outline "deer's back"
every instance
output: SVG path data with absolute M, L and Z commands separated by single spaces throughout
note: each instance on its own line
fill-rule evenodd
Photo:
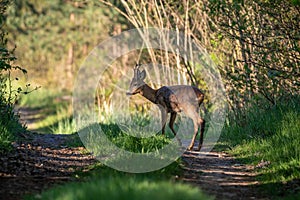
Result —
M 159 89 L 158 88 L 157 95 L 159 96 L 166 102 L 168 109 L 169 112 L 173 110 L 173 111 L 178 112 L 179 109 L 179 111 L 183 111 L 198 109 L 201 103 L 203 102 L 204 98 L 204 93 L 199 89 L 197 87 L 184 85 L 176 85 L 172 86 L 164 86 Z
M 187 102 L 200 104 L 203 102 L 204 98 L 204 93 L 198 88 L 194 86 L 180 85 L 176 85 L 172 86 L 168 86 L 168 87 L 176 96 L 179 102 L 182 103 Z

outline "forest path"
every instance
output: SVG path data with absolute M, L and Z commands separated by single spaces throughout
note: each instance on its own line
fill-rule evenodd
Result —
M 68 147 L 68 143 L 74 139 L 74 135 L 48 134 L 26 133 L 24 140 L 13 143 L 14 150 L 11 152 L 0 157 L 0 199 L 10 200 L 15 199 L 22 199 L 22 196 L 29 193 L 37 193 L 55 184 L 77 180 L 74 177 L 74 172 L 84 170 L 89 166 L 96 162 L 92 155 L 86 153 L 86 150 L 82 147 Z
M 268 199 L 264 195 L 260 193 L 258 188 L 259 184 L 255 179 L 256 174 L 254 171 L 254 167 L 240 164 L 232 157 L 226 153 L 222 152 L 216 152 L 214 151 L 206 153 L 201 153 L 193 151 L 188 152 L 186 151 L 182 157 L 184 164 L 184 173 L 182 179 L 184 182 L 189 183 L 195 185 L 199 187 L 205 192 L 211 195 L 215 196 L 216 199 L 240 200 L 249 199 Z
M 0 157 L 0 199 L 21 199 L 24 194 L 41 192 L 43 189 L 51 187 L 52 185 L 75 180 L 74 175 L 74 171 L 83 171 L 96 162 L 93 156 L 87 153 L 84 147 L 71 147 L 68 145 L 76 140 L 77 135 L 51 134 L 24 133 L 22 140 L 13 144 L 15 150 L 7 154 Z M 199 187 L 205 192 L 214 196 L 218 199 L 269 199 L 258 193 L 257 187 L 259 184 L 255 179 L 254 167 L 240 164 L 232 157 L 225 153 L 212 151 L 204 154 L 194 151 L 187 151 L 182 155 L 183 165 L 183 175 L 178 179 L 185 182 Z M 33 123 L 38 119 L 31 119 L 31 112 L 23 111 L 23 120 L 28 124 Z M 186 144 L 190 141 L 182 141 Z M 36 115 L 34 110 L 32 114 Z

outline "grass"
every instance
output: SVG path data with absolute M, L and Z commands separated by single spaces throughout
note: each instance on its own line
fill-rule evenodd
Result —
M 13 67 L 9 65 L 10 62 L 9 55 L 5 53 L 9 53 L 5 49 L 1 48 L 0 63 L 0 154 L 4 154 L 8 151 L 12 150 L 12 142 L 16 141 L 20 137 L 18 137 L 20 133 L 26 132 L 26 128 L 20 123 L 19 118 L 15 111 L 15 100 L 19 97 L 18 89 L 12 86 L 11 74 Z
M 48 128 L 51 130 L 51 133 L 67 134 L 71 134 L 76 133 L 76 126 L 75 121 L 70 117 L 66 117 L 68 118 L 63 118 Z M 56 115 L 61 116 L 61 114 L 59 113 Z
M 296 113 L 295 111 L 290 111 L 284 115 L 281 124 L 276 133 L 266 138 L 259 139 L 250 141 L 236 147 L 234 151 L 235 154 L 242 155 L 239 157 L 248 159 L 254 163 L 259 163 L 261 160 L 270 161 L 271 165 L 264 171 L 268 172 L 264 180 L 272 182 L 276 182 L 280 181 L 282 182 L 292 180 L 296 178 L 300 178 L 300 113 Z
M 0 153 L 3 153 L 10 150 L 12 142 L 16 140 L 17 138 L 19 133 L 22 133 L 26 131 L 25 127 L 21 124 L 20 124 L 18 116 L 14 113 L 13 106 L 0 103 L 0 112 L 1 116 L 0 121 Z
M 197 200 L 202 199 L 212 199 L 200 192 L 197 188 L 193 188 L 190 186 L 182 184 L 169 182 L 170 181 L 156 181 L 156 182 L 144 179 L 130 178 L 122 178 L 118 177 L 118 178 L 101 179 L 90 182 L 78 183 L 72 183 L 68 185 L 55 188 L 39 195 L 31 199 L 39 199 L 60 200 L 58 199 L 71 200 L 75 199 L 79 200 L 94 199 L 120 200 L 119 199 L 129 200 L 133 200 L 146 199 L 144 200 L 161 199 L 161 200 L 168 199 L 180 200 L 183 199 L 193 199 Z
M 46 89 L 42 87 L 37 90 L 25 95 L 22 95 L 20 99 L 19 100 L 19 105 L 24 107 L 35 108 L 56 108 L 59 106 L 60 106 L 66 102 L 60 100 L 61 97 L 65 96 L 64 92 L 63 91 L 59 91 Z
M 120 148 L 133 152 L 140 153 L 142 153 L 154 151 L 162 148 L 164 145 L 169 144 L 170 141 L 171 140 L 160 134 L 159 135 L 155 135 L 155 133 L 150 133 L 152 132 L 146 133 L 145 132 L 142 134 L 149 135 L 153 135 L 155 136 L 147 137 L 137 137 L 131 136 L 129 132 L 135 130 L 129 130 L 126 132 L 121 131 L 121 130 L 117 124 L 113 123 L 108 123 L 110 124 L 100 124 L 101 129 L 102 129 L 105 134 L 114 144 Z
M 122 132 L 116 124 L 99 124 L 95 123 L 80 130 L 80 136 L 83 143 L 89 152 L 93 152 L 94 156 L 100 158 L 102 162 L 109 166 L 112 166 L 116 169 L 128 172 L 133 172 L 137 173 L 151 171 L 158 169 L 165 166 L 170 163 L 174 162 L 178 157 L 181 152 L 178 145 L 173 141 L 161 135 L 156 135 L 145 138 L 133 137 L 127 132 Z M 102 127 L 103 133 L 99 135 L 100 129 Z
M 78 182 L 70 183 L 52 188 L 52 189 L 45 191 L 41 194 L 30 196 L 24 199 L 49 199 L 54 200 L 58 199 L 71 200 L 76 199 L 80 200 L 91 199 L 134 199 L 146 199 L 144 200 L 156 199 L 214 199 L 206 195 L 200 189 L 176 181 L 176 175 L 180 175 L 179 166 L 180 162 L 175 162 L 167 167 L 155 172 L 139 174 L 133 174 L 116 171 L 100 165 L 94 165 L 92 170 L 87 173 L 79 173 L 75 175 L 84 181 Z
M 36 116 L 31 116 L 39 119 L 31 126 L 27 128 L 38 132 L 51 133 L 73 133 L 70 127 L 65 127 L 68 126 L 72 123 L 67 122 L 72 114 L 70 99 L 70 97 L 66 95 L 62 92 L 51 90 L 47 90 L 43 88 L 38 89 L 38 90 L 26 95 L 23 95 L 19 102 L 19 106 L 27 108 L 29 110 L 36 110 Z
M 300 179 L 300 112 L 299 97 L 295 97 L 294 99 L 288 102 L 283 102 L 279 103 L 275 106 L 271 106 L 267 109 L 262 109 L 257 106 L 252 106 L 247 112 L 245 116 L 245 122 L 240 124 L 235 123 L 227 124 L 222 137 L 222 141 L 232 147 L 232 153 L 243 162 L 257 166 L 257 170 L 259 174 L 258 179 L 268 188 L 271 193 L 275 194 L 274 190 L 274 186 L 278 186 L 276 190 L 278 193 L 283 192 L 279 189 L 285 184 Z M 262 162 L 268 163 L 265 166 L 259 167 Z M 298 194 L 300 195 L 300 189 L 297 190 Z

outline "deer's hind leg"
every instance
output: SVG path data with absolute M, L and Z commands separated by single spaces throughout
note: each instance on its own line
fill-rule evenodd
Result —
M 176 135 L 176 133 L 174 129 L 174 124 L 176 117 L 177 113 L 175 112 L 171 112 L 170 120 L 169 125 L 170 128 L 174 135 L 175 137 Z
M 188 150 L 192 150 L 194 145 L 195 140 L 198 133 L 198 129 L 199 127 L 197 118 L 192 118 L 193 120 L 194 128 L 194 132 L 190 145 L 189 144 Z
M 177 140 L 180 146 L 182 146 L 182 144 L 181 140 L 177 137 L 176 136 L 176 131 L 174 129 L 174 124 L 177 114 L 176 112 L 171 112 L 170 120 L 169 125 L 170 128 Z
M 197 150 L 200 151 L 201 147 L 202 147 L 204 134 L 205 128 L 205 120 L 203 118 L 199 117 L 198 119 L 198 123 L 200 126 L 201 127 L 200 132 L 199 146 L 198 146 Z
M 199 110 L 197 109 L 193 110 L 189 110 L 191 111 L 186 114 L 193 120 L 194 127 L 194 131 L 192 139 L 190 144 L 188 148 L 188 150 L 192 150 L 195 142 L 195 140 L 198 134 L 199 127 L 201 127 L 200 134 L 200 138 L 199 145 L 197 149 L 198 151 L 200 150 L 202 146 L 203 140 L 204 129 L 205 123 L 204 119 L 201 118 L 198 113 L 199 113 Z

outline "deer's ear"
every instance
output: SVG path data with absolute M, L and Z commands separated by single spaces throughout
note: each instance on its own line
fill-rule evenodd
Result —
M 143 71 L 139 73 L 139 78 L 140 80 L 144 80 L 146 76 L 146 73 L 144 69 Z

